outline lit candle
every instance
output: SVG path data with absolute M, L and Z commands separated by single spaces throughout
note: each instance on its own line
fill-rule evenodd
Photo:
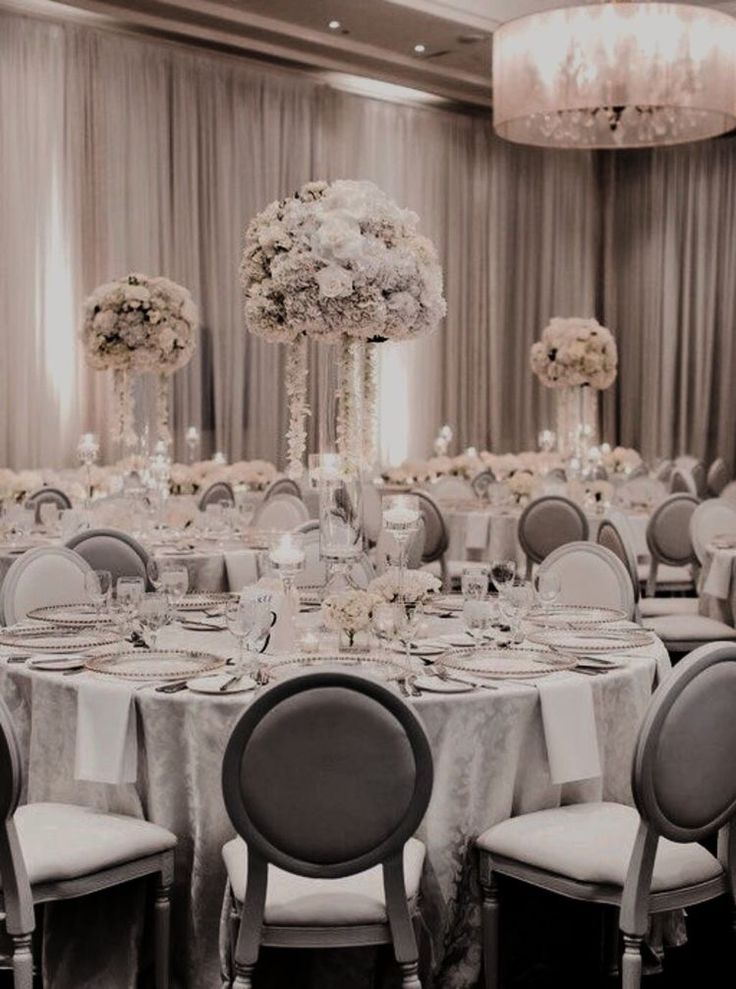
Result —
M 223 465 L 227 464 L 227 459 L 224 453 L 220 451 L 214 453 L 213 458 L 213 462 L 218 464 Z

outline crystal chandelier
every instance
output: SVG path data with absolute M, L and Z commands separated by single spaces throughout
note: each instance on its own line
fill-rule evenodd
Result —
M 548 147 L 619 148 L 674 144 L 714 137 L 736 127 L 736 19 L 720 10 L 677 3 L 641 2 L 610 2 L 564 8 L 522 17 L 502 25 L 494 34 L 493 57 L 494 126 L 499 135 L 513 142 Z

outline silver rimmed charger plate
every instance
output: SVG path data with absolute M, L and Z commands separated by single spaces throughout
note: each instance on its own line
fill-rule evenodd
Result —
M 514 678 L 535 677 L 574 668 L 577 663 L 577 656 L 552 655 L 548 652 L 521 647 L 498 648 L 492 647 L 481 647 L 476 649 L 457 650 L 446 654 L 442 661 L 444 667 L 483 677 L 500 678 Z
M 225 605 L 230 602 L 237 599 L 238 595 L 230 592 L 213 592 L 211 593 L 202 593 L 188 594 L 179 599 L 176 604 L 176 610 L 182 612 L 193 611 L 205 611 L 220 606 Z
M 115 633 L 78 629 L 69 629 L 60 632 L 47 628 L 25 629 L 13 631 L 5 631 L 0 634 L 0 646 L 11 648 L 20 652 L 35 653 L 78 653 L 116 644 L 121 641 L 121 637 Z
M 554 625 L 558 627 L 581 628 L 601 627 L 608 624 L 626 620 L 628 616 L 623 610 L 614 608 L 582 605 L 553 605 L 548 609 L 534 608 L 528 616 L 528 621 L 541 625 Z
M 383 680 L 393 680 L 406 673 L 400 664 L 369 653 L 364 654 L 320 655 L 298 655 L 267 665 L 267 672 L 276 679 L 286 678 L 307 670 L 311 672 L 317 670 L 347 672 L 376 677 Z
M 176 680 L 194 677 L 221 669 L 227 663 L 224 659 L 208 654 L 182 650 L 153 650 L 145 652 L 136 650 L 119 653 L 110 653 L 86 659 L 85 667 L 92 672 L 124 679 L 147 680 Z
M 577 655 L 584 655 L 592 653 L 622 652 L 651 645 L 655 640 L 655 635 L 647 629 L 633 629 L 587 630 L 582 629 L 572 630 L 548 630 L 529 635 L 529 641 L 556 650 Z
M 82 603 L 72 603 L 64 605 L 55 605 L 38 608 L 28 613 L 26 617 L 60 626 L 78 628 L 93 628 L 100 624 L 111 624 L 112 620 L 110 616 L 104 613 L 99 617 L 93 605 Z

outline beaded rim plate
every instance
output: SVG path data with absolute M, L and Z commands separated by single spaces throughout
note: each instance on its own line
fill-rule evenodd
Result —
M 145 652 L 137 649 L 120 653 L 109 653 L 89 658 L 85 663 L 86 669 L 101 674 L 125 679 L 148 680 L 182 679 L 221 669 L 226 663 L 225 659 L 208 654 L 182 650 L 153 650 Z
M 560 655 L 552 657 L 550 653 L 521 647 L 511 647 L 502 649 L 490 647 L 481 647 L 477 649 L 457 650 L 447 654 L 442 661 L 443 666 L 482 677 L 504 678 L 535 677 L 566 670 L 573 669 L 577 664 L 577 657 Z M 483 657 L 487 657 L 487 663 L 478 662 Z
M 620 609 L 599 606 L 579 605 L 553 605 L 547 610 L 537 607 L 532 610 L 528 617 L 528 621 L 534 624 L 554 624 L 568 627 L 572 629 L 594 627 L 625 620 L 627 616 L 626 612 Z
M 405 674 L 403 667 L 397 663 L 368 653 L 351 655 L 297 655 L 266 666 L 266 672 L 277 679 L 306 670 L 312 670 L 316 667 L 328 666 L 333 670 L 338 667 L 341 671 L 369 675 L 376 675 L 385 680 L 392 680 Z
M 100 624 L 111 624 L 112 620 L 109 615 L 98 616 L 93 606 L 85 603 L 71 603 L 69 604 L 40 607 L 29 612 L 27 617 L 60 626 L 66 626 L 76 628 L 93 627 Z
M 230 592 L 213 592 L 209 593 L 198 593 L 185 595 L 176 602 L 176 611 L 197 611 L 208 610 L 219 605 L 226 604 L 238 597 L 237 594 Z
M 33 629 L 26 628 L 15 631 L 6 631 L 0 634 L 0 645 L 31 653 L 73 653 L 84 652 L 91 649 L 118 644 L 121 640 L 120 635 L 110 632 L 96 632 L 80 629 L 56 632 L 47 628 Z
M 582 629 L 574 630 L 551 630 L 535 633 L 528 637 L 531 642 L 578 655 L 591 653 L 622 652 L 651 645 L 656 639 L 655 634 L 648 630 L 631 628 L 602 633 L 592 629 L 587 632 Z
M 444 612 L 449 611 L 453 611 L 461 613 L 463 609 L 463 599 L 461 595 L 453 595 L 448 594 L 432 596 L 425 605 L 425 612 L 430 613 L 434 611 Z

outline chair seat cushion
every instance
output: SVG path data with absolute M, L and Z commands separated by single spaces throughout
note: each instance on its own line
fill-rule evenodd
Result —
M 355 875 L 337 879 L 317 879 L 293 875 L 270 864 L 268 879 L 267 899 L 264 918 L 266 924 L 286 926 L 347 926 L 365 924 L 385 923 L 387 919 L 382 873 L 382 868 L 378 866 Z M 243 902 L 247 877 L 247 847 L 240 837 L 224 845 L 223 856 L 233 894 L 238 902 Z M 417 895 L 425 856 L 425 845 L 416 839 L 409 839 L 404 850 L 404 866 L 407 897 L 411 902 Z
M 479 847 L 491 853 L 581 882 L 623 887 L 640 819 L 634 808 L 614 803 L 590 803 L 573 805 L 524 815 L 505 821 L 489 829 L 478 840 Z M 656 856 L 651 888 L 653 892 L 674 889 L 706 881 L 721 875 L 723 870 L 717 859 L 699 844 L 680 844 L 660 837 Z
M 104 813 L 87 807 L 53 803 L 35 803 L 19 807 L 14 818 L 22 851 L 31 885 L 75 879 L 172 849 L 176 844 L 176 836 L 163 827 L 131 817 Z
M 729 625 L 716 619 L 697 614 L 675 614 L 643 619 L 643 625 L 655 633 L 665 641 L 692 642 L 706 642 L 726 640 L 736 640 L 736 629 Z
M 693 583 L 692 569 L 688 566 L 679 567 L 661 563 L 657 569 L 657 574 L 656 583 L 659 585 L 680 585 L 687 586 Z M 640 582 L 648 579 L 650 571 L 650 563 L 638 564 L 637 570 Z
M 641 618 L 658 617 L 669 615 L 698 615 L 699 599 L 692 597 L 654 597 L 652 598 L 641 598 L 639 604 Z

